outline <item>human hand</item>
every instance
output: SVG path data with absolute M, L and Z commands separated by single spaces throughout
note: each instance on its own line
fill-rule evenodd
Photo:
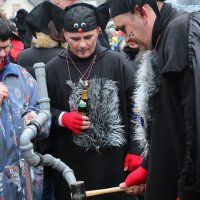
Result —
M 124 167 L 124 171 L 128 171 L 132 172 L 133 171 L 141 165 L 143 159 L 140 155 L 132 154 L 128 153 L 125 158 Z
M 0 105 L 1 105 L 4 99 L 8 97 L 8 89 L 1 81 L 0 84 Z
M 134 171 L 129 174 L 126 179 L 125 182 L 128 187 L 135 185 L 145 184 L 146 183 L 147 175 L 147 170 L 141 166 L 139 167 Z
M 61 121 L 62 125 L 66 127 L 71 130 L 78 135 L 80 135 L 82 130 L 88 129 L 90 125 L 89 118 L 86 116 L 80 114 L 76 111 L 72 111 L 74 112 L 65 112 L 62 116 Z
M 26 126 L 28 124 L 37 117 L 37 113 L 35 111 L 31 111 L 29 112 L 23 117 L 25 121 Z
M 135 195 L 133 196 L 137 195 L 141 195 L 145 193 L 146 185 L 147 184 L 139 184 L 141 185 L 136 185 L 129 190 L 126 190 L 125 192 L 130 195 Z M 123 183 L 122 183 L 119 185 L 121 189 L 126 189 L 128 187 L 124 181 Z

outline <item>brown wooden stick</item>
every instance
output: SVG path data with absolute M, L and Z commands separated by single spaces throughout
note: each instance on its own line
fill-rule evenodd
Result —
M 94 190 L 86 191 L 86 197 L 94 196 L 98 195 L 111 193 L 118 192 L 126 191 L 134 188 L 136 186 L 131 186 L 133 187 L 127 187 L 129 188 L 122 189 L 119 187 L 115 187 L 103 189 Z

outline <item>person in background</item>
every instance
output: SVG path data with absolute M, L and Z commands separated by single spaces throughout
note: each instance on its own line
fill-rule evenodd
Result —
M 163 1 L 149 0 L 141 0 L 137 1 L 133 0 L 110 0 L 110 6 L 111 16 L 114 22 L 116 29 L 123 31 L 124 37 L 130 39 L 134 39 L 140 48 L 147 51 L 143 56 L 136 76 L 135 107 L 135 132 L 136 139 L 144 150 L 143 154 L 145 158 L 141 166 L 131 173 L 120 186 L 123 188 L 133 185 L 138 185 L 132 193 L 136 193 L 141 190 L 139 185 L 147 180 L 147 184 L 145 196 L 146 200 L 200 200 L 200 128 L 199 124 L 200 116 L 200 89 L 199 85 L 200 75 L 200 12 L 195 12 L 190 14 L 172 7 L 172 5 Z
M 32 34 L 33 36 L 31 44 L 32 44 L 31 47 L 26 49 L 20 53 L 17 59 L 17 63 L 21 66 L 26 68 L 33 77 L 35 77 L 33 66 L 35 62 L 44 62 L 45 64 L 51 59 L 57 55 L 62 51 L 65 49 L 63 48 L 68 46 L 65 43 L 64 37 L 63 35 L 58 33 L 53 22 L 56 16 L 59 15 L 62 10 L 58 7 L 51 3 L 46 1 L 40 4 L 33 9 L 27 14 L 26 19 L 26 23 L 29 30 Z M 37 19 L 39 18 L 40 20 Z
M 10 21 L 10 24 L 12 32 L 11 38 L 11 42 L 13 46 L 14 47 L 10 50 L 9 57 L 10 61 L 15 63 L 17 62 L 17 58 L 18 56 L 21 52 L 22 51 L 24 50 L 24 44 L 21 40 L 18 33 L 16 26 L 14 22 Z
M 27 31 L 27 26 L 25 22 L 26 15 L 29 13 L 24 9 L 19 9 L 17 12 L 16 16 L 13 20 L 16 25 L 18 32 L 18 34 L 20 38 L 23 42 L 24 43 L 25 43 Z
M 47 71 L 47 81 L 48 93 L 50 98 L 52 115 L 52 124 L 50 133 L 50 137 L 52 141 L 50 153 L 59 158 L 73 169 L 77 179 L 85 182 L 87 190 L 97 189 L 117 186 L 127 175 L 127 171 L 132 170 L 138 167 L 142 161 L 138 147 L 132 139 L 134 132 L 132 132 L 133 102 L 134 78 L 134 71 L 125 57 L 116 52 L 110 50 L 99 45 L 97 41 L 100 26 L 97 11 L 95 7 L 89 4 L 81 3 L 67 7 L 59 19 L 66 41 L 68 42 L 69 48 L 47 63 L 46 67 Z M 63 200 L 70 199 L 70 189 L 65 182 L 61 174 L 54 171 L 52 176 L 54 184 L 55 199 Z M 117 200 L 133 200 L 137 198 L 123 193 L 118 193 L 108 194 L 98 197 L 91 197 L 91 200 L 106 200 L 110 199 Z M 86 116 L 81 114 L 80 107 L 87 104 Z M 83 96 L 87 93 L 88 98 Z
M 24 44 L 24 47 L 25 49 L 30 47 L 31 45 L 32 35 L 30 31 L 29 31 L 25 22 L 26 15 L 29 13 L 24 9 L 19 9 L 17 12 L 16 17 L 11 19 L 11 21 L 12 21 L 16 24 L 18 32 L 18 34 L 21 40 Z
M 1 17 L 0 20 L 0 153 L 0 199 L 7 200 L 11 200 L 22 199 L 27 200 L 31 199 L 36 200 L 40 200 L 42 196 L 43 182 L 43 168 L 40 166 L 34 167 L 30 167 L 24 159 L 20 147 L 20 138 L 22 131 L 22 117 L 24 117 L 25 122 L 27 124 L 36 117 L 39 110 L 38 105 L 38 93 L 36 81 L 32 77 L 25 69 L 9 61 L 8 56 L 9 53 L 12 48 L 11 40 L 12 34 L 10 23 L 7 19 Z M 40 133 L 39 137 L 43 138 L 48 136 L 48 129 L 45 129 Z
M 45 64 L 52 59 L 61 53 L 65 48 L 63 48 L 67 46 L 65 42 L 64 37 L 62 33 L 58 33 L 53 22 L 55 19 L 62 11 L 59 7 L 47 1 L 40 4 L 30 11 L 26 17 L 26 21 L 27 25 L 31 32 L 33 36 L 32 43 L 31 47 L 21 52 L 17 59 L 17 63 L 25 68 L 31 73 L 34 78 L 35 76 L 33 67 L 34 63 L 40 62 L 44 62 Z M 51 171 L 48 167 L 44 167 L 44 184 L 43 195 L 42 200 L 53 200 L 54 198 L 52 182 L 51 175 Z M 50 139 L 44 139 L 46 140 L 39 141 L 36 145 L 37 151 L 45 155 L 50 145 Z M 40 20 L 37 19 L 40 18 Z
M 7 13 L 4 11 L 6 10 L 0 9 L 0 17 L 4 17 L 7 18 Z
M 14 63 L 16 63 L 16 60 L 20 52 L 24 49 L 24 45 L 20 38 L 19 37 L 18 32 L 16 26 L 16 25 L 13 21 L 9 20 L 7 18 L 5 19 L 9 21 L 12 33 L 10 40 L 11 40 L 12 47 L 10 51 L 8 57 L 9 55 L 9 60 Z M 1 17 L 4 18 L 6 17 Z

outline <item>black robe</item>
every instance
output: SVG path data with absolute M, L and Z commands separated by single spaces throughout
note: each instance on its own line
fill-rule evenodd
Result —
M 51 144 L 51 154 L 59 158 L 74 170 L 77 180 L 85 181 L 86 189 L 90 190 L 117 186 L 124 181 L 127 174 L 123 171 L 124 159 L 127 152 L 138 153 L 137 146 L 130 141 L 133 128 L 131 122 L 133 101 L 132 97 L 133 93 L 134 74 L 133 70 L 124 57 L 117 53 L 99 46 L 99 44 L 94 53 L 87 59 L 79 59 L 70 52 L 70 55 L 83 74 L 97 53 L 97 57 L 89 78 L 90 82 L 89 91 L 89 117 L 92 124 L 88 130 L 78 136 L 68 129 L 58 125 L 58 118 L 61 112 L 77 109 L 77 104 L 80 100 L 81 92 L 83 87 L 80 81 L 80 75 L 69 59 L 69 70 L 67 64 L 68 51 L 65 51 L 47 64 L 47 83 L 49 96 L 51 101 L 52 115 L 53 120 L 50 134 Z M 54 181 L 55 197 L 60 200 L 69 199 L 70 191 L 61 174 L 54 171 L 52 176 Z M 123 193 L 117 193 L 90 198 L 91 200 L 98 199 L 123 200 L 136 198 Z M 69 75 L 69 71 L 71 76 L 71 81 Z
M 199 57 L 200 50 L 197 47 L 199 43 L 200 27 L 196 25 L 192 35 L 189 31 L 189 14 L 185 13 L 179 13 L 171 8 L 164 4 L 164 8 L 171 10 L 174 13 L 168 19 L 164 27 L 160 32 L 160 37 L 158 45 L 156 47 L 158 68 L 155 76 L 157 80 L 157 86 L 153 94 L 149 99 L 149 113 L 151 117 L 148 124 L 148 138 L 146 138 L 149 143 L 148 161 L 148 176 L 146 192 L 146 200 L 155 200 L 159 199 L 166 200 L 175 200 L 178 196 L 182 200 L 190 199 L 195 200 L 200 199 L 199 178 L 196 178 L 199 171 L 197 160 L 199 148 L 199 131 L 197 127 L 199 123 L 199 97 L 200 91 L 196 77 L 199 81 L 200 66 Z M 192 61 L 188 58 L 192 56 Z M 191 47 L 189 50 L 188 42 Z
M 26 68 L 29 73 L 35 78 L 35 73 L 33 67 L 34 64 L 38 62 L 44 62 L 45 64 L 50 60 L 61 52 L 64 48 L 55 47 L 53 48 L 45 48 L 43 47 L 37 48 L 33 46 L 31 47 L 26 49 L 22 51 L 19 55 L 17 59 L 17 64 L 18 64 L 23 67 Z

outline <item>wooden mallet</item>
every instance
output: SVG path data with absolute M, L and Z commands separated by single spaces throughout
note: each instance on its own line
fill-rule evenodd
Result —
M 119 187 L 113 187 L 104 189 L 100 189 L 96 190 L 85 191 L 85 186 L 83 181 L 78 181 L 78 182 L 72 185 L 71 184 L 71 188 L 72 194 L 71 193 L 72 200 L 86 200 L 87 198 L 88 197 L 100 195 L 105 194 L 119 192 L 130 190 L 134 188 L 135 186 L 130 187 L 123 189 L 122 189 Z
M 112 193 L 125 191 L 133 189 L 135 186 L 131 186 L 133 187 L 127 187 L 129 188 L 122 189 L 119 187 L 114 187 L 103 189 L 94 190 L 86 191 L 85 194 L 86 192 L 86 197 L 89 197 L 98 195 Z

